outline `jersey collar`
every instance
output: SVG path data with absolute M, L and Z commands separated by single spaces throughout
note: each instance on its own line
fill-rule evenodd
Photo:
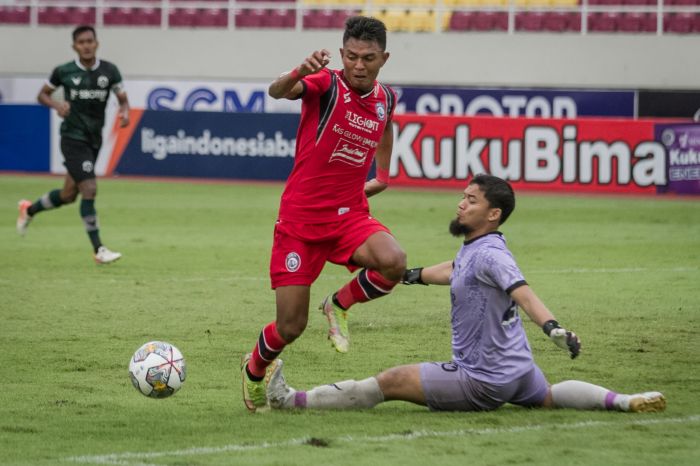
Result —
M 79 68 L 85 71 L 87 71 L 88 70 L 85 66 L 81 64 L 80 60 L 77 57 L 74 61 Z M 95 70 L 99 67 L 101 62 L 99 58 L 96 58 L 95 64 L 89 69 L 90 71 L 94 71 Z
M 376 80 L 372 89 L 364 94 L 360 94 L 360 99 L 364 99 L 372 95 L 375 97 L 378 95 L 378 83 Z M 346 90 L 351 91 L 357 94 L 359 94 L 358 92 L 350 87 L 349 83 L 346 79 L 342 70 L 338 70 L 340 71 L 340 82 Z
M 492 231 L 487 233 L 486 233 L 477 237 L 473 238 L 470 240 L 466 240 L 464 241 L 464 245 L 468 245 L 476 241 L 489 235 L 497 235 L 502 237 L 504 235 L 499 231 Z

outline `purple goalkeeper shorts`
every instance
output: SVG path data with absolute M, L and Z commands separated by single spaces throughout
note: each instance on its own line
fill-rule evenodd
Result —
M 529 407 L 541 406 L 548 392 L 548 384 L 542 372 L 537 365 L 524 375 L 504 385 L 496 385 L 474 379 L 464 369 L 452 362 L 432 362 L 420 364 L 420 375 L 427 406 L 432 410 L 439 411 L 484 411 L 496 409 L 506 403 Z

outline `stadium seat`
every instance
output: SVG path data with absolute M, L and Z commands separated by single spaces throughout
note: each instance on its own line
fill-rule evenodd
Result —
M 202 11 L 198 18 L 196 25 L 203 27 L 228 27 L 228 10 L 221 8 L 207 8 Z
M 580 13 L 575 12 L 549 11 L 544 13 L 542 20 L 542 30 L 552 32 L 580 31 Z
M 466 31 L 472 29 L 473 14 L 471 12 L 459 11 L 454 11 L 450 19 L 449 26 L 448 30 L 455 31 Z
M 480 11 L 474 12 L 474 17 L 472 21 L 472 30 L 479 31 L 506 31 L 508 27 L 508 18 L 506 12 Z
M 174 27 L 194 27 L 197 21 L 200 14 L 200 10 L 193 8 L 174 8 L 169 11 L 168 22 L 169 20 L 169 26 Z
M 69 9 L 65 7 L 40 7 L 38 10 L 38 24 L 55 25 L 61 25 L 68 24 Z
M 436 28 L 436 16 L 433 11 L 419 10 L 409 10 L 408 13 L 405 24 L 405 30 L 411 32 L 434 32 Z
M 694 26 L 695 14 L 691 13 L 672 13 L 670 14 L 666 14 L 664 18 L 664 32 L 676 34 L 686 34 L 694 32 Z
M 588 17 L 588 30 L 594 32 L 614 32 L 617 27 L 617 23 L 619 15 L 618 13 L 604 12 L 606 13 L 591 13 Z
M 0 24 L 28 24 L 30 21 L 30 12 L 29 7 L 23 6 L 6 6 L 4 7 L 0 6 Z
M 149 7 L 147 8 L 134 8 L 131 18 L 131 23 L 129 23 L 133 25 L 150 26 L 160 26 L 162 21 L 160 8 L 153 8 Z
M 266 14 L 266 10 L 260 9 L 242 9 L 236 11 L 235 16 L 235 24 L 236 28 L 260 28 L 262 25 L 262 19 Z
M 383 15 L 377 15 L 385 24 L 388 31 L 405 31 L 407 28 L 408 18 L 408 14 L 407 10 L 399 9 L 389 9 L 385 10 Z
M 545 14 L 541 12 L 534 11 L 516 12 L 515 21 L 515 31 L 540 31 L 543 27 L 543 21 Z
M 295 10 L 289 9 L 278 9 L 274 9 L 268 10 L 267 14 L 263 17 L 261 25 L 262 27 L 279 28 L 293 28 L 295 25 Z

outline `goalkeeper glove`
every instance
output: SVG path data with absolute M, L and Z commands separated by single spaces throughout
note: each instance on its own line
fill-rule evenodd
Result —
M 407 269 L 405 272 L 401 280 L 401 283 L 407 285 L 417 284 L 428 285 L 422 281 L 421 277 L 421 273 L 423 269 L 422 267 L 417 267 L 419 268 Z
M 579 354 L 581 346 L 580 340 L 576 334 L 561 327 L 556 320 L 548 320 L 542 327 L 545 334 L 558 346 L 563 349 L 568 350 L 572 359 L 576 358 Z

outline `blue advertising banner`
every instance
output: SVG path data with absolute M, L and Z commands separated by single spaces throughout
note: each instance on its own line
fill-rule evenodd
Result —
M 671 192 L 681 194 L 700 194 L 700 124 L 658 124 L 654 126 L 656 139 L 666 147 L 668 154 L 668 186 L 660 188 L 660 192 Z
M 0 170 L 26 171 L 37 172 L 48 172 L 50 167 L 50 129 L 49 108 L 37 105 L 0 105 Z
M 635 91 L 606 91 L 522 89 L 479 88 L 413 87 L 409 86 L 393 86 L 399 97 L 398 113 L 407 113 L 451 115 L 464 115 L 468 116 L 483 115 L 514 117 L 574 118 L 582 116 L 613 117 L 635 117 Z
M 135 115 L 133 133 L 127 143 L 117 145 L 109 171 L 116 174 L 197 177 L 260 180 L 285 180 L 293 167 L 296 131 L 299 121 L 299 114 L 250 114 L 207 112 L 164 112 L 147 110 Z M 123 144 L 123 153 L 117 153 Z

